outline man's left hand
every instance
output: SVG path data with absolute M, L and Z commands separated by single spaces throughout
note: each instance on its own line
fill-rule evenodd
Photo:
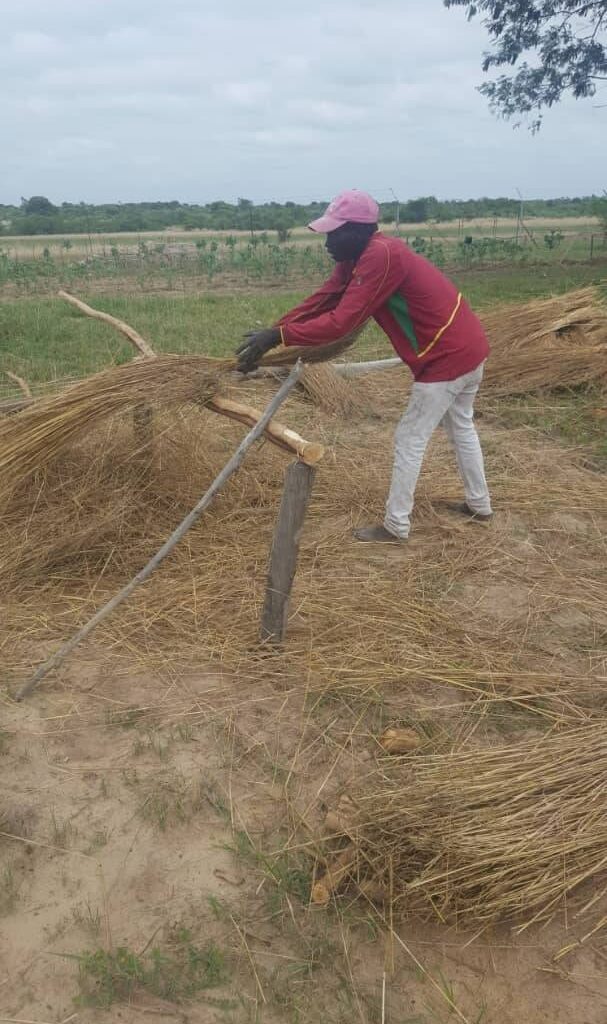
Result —
M 281 333 L 279 328 L 270 328 L 257 331 L 248 332 L 245 336 L 245 341 L 235 350 L 238 357 L 238 370 L 243 373 L 249 373 L 256 369 L 264 354 L 281 343 Z

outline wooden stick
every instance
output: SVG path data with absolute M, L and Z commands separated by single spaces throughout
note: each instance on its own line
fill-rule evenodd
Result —
M 315 467 L 297 461 L 287 468 L 283 493 L 272 543 L 267 585 L 261 625 L 261 640 L 283 641 L 286 630 L 289 601 L 297 563 L 300 536 L 315 476 Z
M 60 290 L 58 293 L 59 296 L 77 308 L 86 315 L 110 324 L 127 337 L 132 344 L 137 348 L 140 354 L 148 358 L 154 358 L 156 354 L 147 341 L 133 328 L 121 320 L 99 310 L 96 310 L 66 291 Z
M 31 693 L 48 672 L 60 665 L 67 655 L 84 639 L 142 583 L 150 576 L 199 518 L 202 513 L 233 473 L 239 468 L 249 448 L 260 436 L 276 411 L 283 402 L 300 377 L 302 367 L 298 361 L 289 376 L 269 403 L 260 419 L 239 445 L 237 450 L 196 505 L 142 570 L 101 608 L 93 616 L 83 627 L 38 669 L 34 675 L 18 692 L 15 699 L 20 701 Z
M 370 372 L 385 370 L 404 366 L 402 360 L 398 357 L 391 357 L 382 359 L 359 362 L 329 363 L 330 367 L 339 375 L 348 378 L 360 376 Z M 289 367 L 265 367 L 261 366 L 250 376 L 269 377 L 278 377 L 286 375 Z
M 310 466 L 315 465 L 324 455 L 324 446 L 319 443 L 306 441 L 299 434 L 287 427 L 274 421 L 270 421 L 264 431 L 265 436 L 272 442 L 282 448 L 297 455 L 303 462 Z M 260 411 L 255 408 L 230 399 L 218 396 L 214 396 L 205 406 L 212 411 L 246 424 L 251 426 L 258 422 L 261 415 Z
M 34 399 L 19 398 L 21 399 L 14 399 L 2 400 L 0 403 L 0 415 L 8 415 L 19 412 L 28 407 L 34 402 Z
M 102 311 L 94 309 L 68 292 L 61 290 L 57 294 L 77 308 L 86 315 L 110 324 L 127 337 L 143 358 L 156 358 L 156 353 L 152 347 L 136 330 L 126 323 Z M 149 404 L 144 401 L 137 404 L 133 412 L 133 429 L 136 442 L 140 448 L 149 448 L 153 440 L 153 411 Z
M 359 362 L 331 364 L 333 369 L 342 376 L 347 378 L 362 375 L 369 372 L 385 370 L 404 366 L 403 361 L 398 357 L 390 357 L 388 358 Z
M 27 382 L 21 377 L 11 371 L 5 370 L 5 375 L 16 384 L 24 395 L 26 399 L 32 399 L 32 392 Z

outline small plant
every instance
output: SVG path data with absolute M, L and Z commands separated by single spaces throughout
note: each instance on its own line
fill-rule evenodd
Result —
M 552 228 L 548 233 L 544 235 L 544 244 L 547 249 L 552 250 L 558 247 L 565 237 L 563 233 Z
M 144 713 L 143 710 L 135 706 L 121 709 L 110 709 L 106 711 L 106 723 L 110 726 L 120 726 L 124 728 L 131 728 L 135 726 Z
M 180 739 L 185 742 L 192 742 L 194 735 L 194 730 L 192 725 L 188 722 L 182 722 L 177 725 L 177 732 Z
M 109 835 L 107 828 L 100 829 L 96 829 L 93 833 L 90 841 L 89 852 L 91 853 L 104 847 L 108 843 Z
M 201 784 L 197 781 L 190 782 L 181 775 L 177 775 L 170 777 L 156 778 L 148 791 L 140 810 L 142 817 L 151 823 L 156 825 L 164 832 L 169 824 L 181 824 L 189 820 L 203 805 L 205 798 Z
M 208 901 L 209 907 L 215 919 L 221 921 L 230 920 L 230 911 L 227 904 L 212 894 L 208 896 Z
M 79 956 L 79 981 L 81 992 L 80 1002 L 84 1005 L 107 1008 L 115 1003 L 128 1001 L 137 989 L 141 989 L 156 997 L 176 1002 L 189 998 L 202 991 L 219 986 L 228 980 L 224 957 L 220 949 L 212 942 L 202 947 L 195 945 L 189 930 L 181 928 L 173 933 L 163 947 L 155 947 L 141 956 L 124 946 L 112 951 L 100 949 Z
M 87 901 L 83 908 L 78 907 L 73 910 L 73 916 L 74 922 L 90 934 L 92 938 L 96 938 L 99 934 L 101 929 L 101 916 L 98 909 L 91 907 L 90 903 Z
M 8 913 L 13 909 L 17 898 L 18 887 L 11 865 L 7 863 L 0 873 L 0 915 Z
M 51 813 L 51 837 L 53 846 L 64 848 L 68 846 L 74 834 L 74 828 L 69 820 L 60 822 L 55 816 L 54 810 Z

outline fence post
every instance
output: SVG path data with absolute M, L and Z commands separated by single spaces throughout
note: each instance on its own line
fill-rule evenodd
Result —
M 282 642 L 286 631 L 289 601 L 297 564 L 300 537 L 317 469 L 298 460 L 287 467 L 282 498 L 272 542 L 267 584 L 260 631 L 262 641 Z

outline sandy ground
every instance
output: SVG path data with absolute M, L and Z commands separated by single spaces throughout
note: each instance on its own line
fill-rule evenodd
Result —
M 607 937 L 600 931 L 559 960 L 554 955 L 590 930 L 565 908 L 548 924 L 518 933 L 508 924 L 464 931 L 404 917 L 388 934 L 383 910 L 345 893 L 328 911 L 308 906 L 314 858 L 304 851 L 285 858 L 286 848 L 314 834 L 352 776 L 366 771 L 378 761 L 377 731 L 389 722 L 432 719 L 437 727 L 455 735 L 471 712 L 457 688 L 421 680 L 399 680 L 375 702 L 337 689 L 310 703 L 304 676 L 296 690 L 275 680 L 252 688 L 245 672 L 220 684 L 208 665 L 153 669 L 132 653 L 127 639 L 117 646 L 102 635 L 75 654 L 57 675 L 21 706 L 3 698 L 0 763 L 5 781 L 0 808 L 0 1020 L 141 1024 L 154 1021 L 314 1024 L 430 1024 L 463 1021 L 474 1024 L 602 1024 L 607 1020 Z M 371 482 L 358 507 L 326 509 L 331 487 L 329 465 L 321 475 L 302 544 L 301 588 L 312 565 L 320 581 L 338 565 L 358 579 L 401 578 L 406 600 L 410 559 L 420 561 L 443 548 L 461 553 L 446 577 L 432 577 L 440 607 L 558 671 L 586 672 L 589 658 L 600 673 L 606 618 L 578 597 L 548 601 L 539 586 L 561 555 L 586 552 L 583 574 L 592 578 L 592 552 L 604 552 L 604 522 L 600 513 L 568 508 L 567 496 L 542 509 L 506 502 L 496 468 L 508 442 L 491 406 L 480 421 L 490 467 L 496 476 L 498 516 L 489 528 L 464 524 L 441 510 L 437 498 L 457 487 L 451 456 L 442 440 L 433 448 L 428 472 L 422 481 L 414 537 L 409 549 L 360 549 L 349 539 L 352 521 L 379 509 L 390 460 L 390 438 L 399 403 L 399 394 L 379 400 L 379 414 L 345 426 L 301 403 L 290 410 L 290 422 L 333 444 L 336 458 L 350 458 L 353 439 Z M 225 981 L 176 1004 L 142 990 L 108 1008 L 83 1005 L 77 959 L 87 950 L 128 948 L 142 956 L 180 928 L 187 928 L 199 948 L 213 940 L 225 960 Z M 40 660 L 53 643 L 21 640 L 24 666 Z M 306 590 L 298 590 L 290 628 L 297 636 Z M 485 734 L 495 740 L 513 724 L 497 715 Z M 532 716 L 524 716 L 516 736 L 538 727 Z M 247 571 L 258 583 L 265 569 L 249 561 Z M 371 464 L 379 439 L 384 441 L 384 456 Z M 498 551 L 512 558 L 505 576 Z

